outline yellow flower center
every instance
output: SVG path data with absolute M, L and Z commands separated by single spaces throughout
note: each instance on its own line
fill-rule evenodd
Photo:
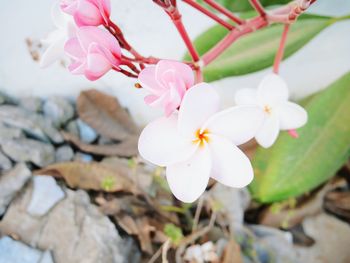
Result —
M 199 129 L 198 129 L 195 134 L 195 140 L 194 138 L 193 143 L 195 143 L 195 144 L 199 143 L 199 146 L 204 146 L 206 142 L 207 144 L 209 141 L 209 131 L 207 129 L 203 131 L 202 131 Z
M 269 105 L 265 105 L 264 107 L 264 111 L 268 114 L 270 115 L 272 113 L 272 109 Z

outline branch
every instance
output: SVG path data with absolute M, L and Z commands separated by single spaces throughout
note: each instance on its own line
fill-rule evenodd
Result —
M 226 16 L 234 22 L 240 25 L 240 24 L 244 24 L 245 22 L 244 20 L 239 18 L 239 17 L 234 15 L 231 11 L 227 9 L 213 0 L 204 0 L 205 4 L 206 3 L 213 8 L 222 14 Z
M 273 68 L 273 72 L 277 74 L 279 73 L 279 67 L 280 63 L 283 58 L 285 46 L 289 29 L 289 24 L 285 24 L 281 39 L 279 47 L 275 57 Z
M 266 14 L 266 13 L 263 7 L 260 2 L 260 0 L 249 0 L 251 4 L 258 13 L 259 15 L 264 17 Z

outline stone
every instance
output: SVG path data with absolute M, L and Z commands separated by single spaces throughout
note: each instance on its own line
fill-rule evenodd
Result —
M 304 262 L 321 263 L 325 262 L 340 263 L 346 263 L 350 262 L 350 251 L 349 247 L 350 241 L 350 226 L 335 217 L 322 213 L 319 215 L 305 219 L 303 223 L 303 227 L 306 234 L 315 240 L 315 244 L 310 247 L 306 247 L 294 246 L 298 254 L 298 262 Z
M 41 99 L 36 97 L 23 97 L 19 99 L 19 106 L 24 109 L 31 112 L 40 112 L 42 109 L 42 104 L 43 104 Z
M 24 134 L 21 129 L 10 127 L 9 127 L 5 125 L 0 122 L 0 143 L 3 141 L 8 141 L 6 140 L 22 138 L 24 137 Z
M 71 120 L 73 121 L 69 121 L 65 128 L 66 131 L 72 134 L 77 136 L 78 138 L 79 136 L 79 128 L 76 120 Z
M 18 241 L 12 239 L 9 237 L 5 236 L 0 239 L 0 263 L 52 263 L 54 262 L 52 258 L 51 253 L 48 251 L 43 252 L 39 250 L 30 247 Z
M 62 162 L 66 162 L 71 161 L 74 157 L 74 152 L 72 148 L 68 145 L 63 145 L 59 147 L 56 150 L 55 154 L 55 158 L 57 163 Z
M 41 115 L 34 113 L 25 111 L 25 110 L 15 106 L 9 105 L 2 105 L 0 108 L 0 121 L 4 124 L 11 127 L 20 129 L 30 136 L 46 142 L 50 140 L 56 143 L 62 143 L 63 139 L 62 135 L 55 129 L 52 123 L 49 119 L 46 119 Z
M 7 207 L 13 199 L 16 194 L 20 191 L 29 179 L 31 176 L 31 172 L 27 167 L 25 164 L 21 163 L 15 166 L 12 170 L 5 174 L 0 177 L 0 216 L 3 215 Z
M 28 213 L 34 216 L 43 216 L 53 207 L 60 201 L 65 197 L 65 194 L 61 188 L 57 184 L 54 178 L 50 176 L 33 176 L 33 190 L 30 202 L 27 208 Z
M 62 97 L 57 96 L 49 98 L 45 101 L 43 107 L 43 111 L 45 116 L 52 120 L 55 127 L 60 127 L 64 124 L 69 120 L 72 119 L 75 113 L 74 109 L 70 102 L 66 99 Z
M 5 155 L 4 154 L 1 150 L 0 152 L 0 172 L 2 172 L 10 170 L 12 167 L 12 163 L 10 159 Z
M 0 143 L 4 152 L 8 156 L 13 160 L 17 162 L 31 162 L 39 167 L 43 167 L 49 165 L 55 161 L 55 154 L 54 147 L 50 144 L 30 139 L 24 138 L 20 138 L 20 139 L 4 141 Z
M 87 154 L 79 152 L 77 152 L 74 157 L 75 162 L 76 161 L 88 163 L 93 161 L 93 159 L 92 155 Z
M 28 205 L 33 187 L 29 185 L 24 193 L 15 200 L 11 205 L 0 223 L 0 232 L 6 235 L 10 233 L 18 236 L 22 241 L 42 250 L 51 250 L 55 263 L 79 262 L 90 263 L 108 263 L 131 262 L 126 259 L 131 251 L 126 251 L 126 247 L 124 241 L 119 235 L 117 229 L 107 216 L 103 215 L 95 205 L 91 204 L 88 194 L 83 190 L 74 191 L 65 189 L 66 197 L 52 208 L 49 213 L 42 217 L 33 217 L 27 213 L 23 213 Z
M 79 136 L 82 141 L 87 143 L 91 143 L 91 142 L 95 141 L 98 136 L 98 135 L 94 129 L 84 122 L 82 120 L 78 119 L 77 122 L 79 130 Z

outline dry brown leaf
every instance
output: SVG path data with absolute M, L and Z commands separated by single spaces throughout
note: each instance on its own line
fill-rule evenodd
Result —
M 240 247 L 234 239 L 232 237 L 228 243 L 224 251 L 222 258 L 222 263 L 243 263 L 241 255 L 241 251 Z
M 335 215 L 340 218 L 346 222 L 350 223 L 350 194 L 349 190 L 347 191 L 335 190 L 326 194 L 324 201 L 324 206 L 327 211 Z
M 41 170 L 35 171 L 35 174 L 40 175 L 49 175 L 60 178 L 64 179 L 69 187 L 83 189 L 88 190 L 92 190 L 110 192 L 129 192 L 137 194 L 138 192 L 131 180 L 126 177 L 122 170 L 114 169 L 113 170 L 99 163 L 65 162 L 67 163 L 61 163 L 53 164 Z
M 72 143 L 82 151 L 98 155 L 108 156 L 112 156 L 129 157 L 137 155 L 138 151 L 137 147 L 138 139 L 137 135 L 130 136 L 125 140 L 119 143 L 107 145 L 98 145 L 88 144 L 81 141 L 77 136 L 67 132 L 61 131 L 61 133 L 65 140 Z
M 138 128 L 130 117 L 127 111 L 121 106 L 116 98 L 94 89 L 91 89 L 86 91 L 81 92 L 77 100 L 77 108 L 78 114 L 81 119 L 92 127 L 100 134 L 108 138 L 122 141 L 133 135 L 137 135 L 139 132 Z

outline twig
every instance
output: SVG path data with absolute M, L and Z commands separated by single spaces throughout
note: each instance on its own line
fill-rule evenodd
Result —
M 284 28 L 280 42 L 280 44 L 277 52 L 275 58 L 273 68 L 273 72 L 277 74 L 279 73 L 279 67 L 280 63 L 283 58 L 285 47 L 286 42 L 289 29 L 289 24 L 285 24 Z
M 245 23 L 245 21 L 232 13 L 231 11 L 219 4 L 213 0 L 204 0 L 205 4 L 206 3 L 213 8 L 222 14 L 226 16 L 232 20 L 234 22 L 240 25 Z
M 193 0 L 183 0 L 183 1 L 191 6 L 209 17 L 214 20 L 218 23 L 223 26 L 229 30 L 231 30 L 235 27 L 219 17 L 215 14 L 205 8 Z
M 202 195 L 199 199 L 196 210 L 195 215 L 193 222 L 192 229 L 192 233 L 194 233 L 197 228 L 199 220 L 200 215 L 203 207 L 204 200 L 204 196 Z
M 258 13 L 259 15 L 264 17 L 266 14 L 266 13 L 263 7 L 260 2 L 260 0 L 249 0 L 251 4 Z
M 167 257 L 167 253 L 169 249 L 171 241 L 170 240 L 169 238 L 163 245 L 162 248 L 162 263 L 168 263 Z

